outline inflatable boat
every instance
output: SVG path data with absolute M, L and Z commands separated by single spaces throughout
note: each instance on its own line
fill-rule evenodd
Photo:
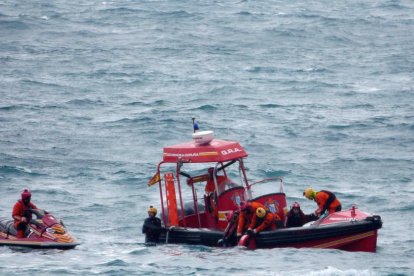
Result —
M 252 182 L 248 179 L 244 162 L 248 155 L 245 150 L 238 142 L 215 139 L 212 131 L 193 132 L 193 140 L 176 145 L 168 146 L 163 149 L 163 160 L 158 164 L 156 172 L 149 182 L 149 186 L 158 185 L 160 197 L 161 213 L 163 228 L 160 238 L 160 243 L 176 243 L 211 246 L 218 246 L 227 225 L 226 213 L 239 210 L 241 201 L 254 201 L 262 203 L 272 212 L 278 215 L 283 221 L 287 212 L 287 202 L 282 178 L 275 178 Z M 378 231 L 382 226 L 382 221 L 380 216 L 361 211 L 356 206 L 352 206 L 347 210 L 321 216 L 318 220 L 310 222 L 300 227 L 284 228 L 281 224 L 276 230 L 260 232 L 253 237 L 245 235 L 238 241 L 232 242 L 230 246 L 242 245 L 250 249 L 263 248 L 293 247 L 298 248 L 325 248 L 372 252 L 376 251 Z

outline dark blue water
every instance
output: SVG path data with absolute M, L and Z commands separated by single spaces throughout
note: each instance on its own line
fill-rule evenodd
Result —
M 18 1 L 5 0 L 0 3 L 0 215 L 8 217 L 22 187 L 31 187 L 35 204 L 59 215 L 82 244 L 74 250 L 19 250 L 0 246 L 0 274 L 41 275 L 75 274 L 80 275 L 325 275 L 414 275 L 414 269 L 414 218 L 414 2 L 406 0 L 330 1 L 88 1 Z M 313 211 L 315 205 L 301 196 L 307 186 L 335 191 L 345 208 L 357 203 L 360 209 L 381 215 L 385 225 L 379 232 L 377 253 L 353 253 L 335 250 L 283 249 L 247 251 L 236 248 L 227 250 L 197 246 L 169 245 L 148 248 L 144 246 L 141 226 L 149 204 L 159 205 L 157 187 L 148 188 L 147 184 L 162 156 L 162 147 L 191 139 L 191 116 L 197 117 L 202 130 L 214 130 L 217 138 L 239 141 L 250 154 L 246 164 L 251 181 L 282 175 L 289 203 L 298 200 L 307 213 Z

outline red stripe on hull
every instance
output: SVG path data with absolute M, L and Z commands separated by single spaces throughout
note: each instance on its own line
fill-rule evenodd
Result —
M 344 235 L 326 239 L 322 239 L 299 243 L 291 244 L 288 246 L 299 248 L 319 248 L 336 249 L 340 249 L 348 251 L 357 251 L 372 252 L 376 252 L 377 236 L 377 230 L 372 230 L 364 233 L 349 235 Z

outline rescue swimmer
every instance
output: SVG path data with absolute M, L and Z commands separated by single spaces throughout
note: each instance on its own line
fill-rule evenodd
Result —
M 314 189 L 310 187 L 303 192 L 303 196 L 310 200 L 314 200 L 317 203 L 318 207 L 314 212 L 315 215 L 319 217 L 326 212 L 327 210 L 329 215 L 335 212 L 341 211 L 342 208 L 341 203 L 337 198 L 334 193 L 331 192 L 326 190 L 316 191 L 312 190 Z

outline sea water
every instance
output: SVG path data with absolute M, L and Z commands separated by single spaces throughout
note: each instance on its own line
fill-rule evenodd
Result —
M 11 216 L 11 210 L 23 187 L 32 189 L 32 202 L 63 219 L 67 227 L 82 244 L 75 249 L 67 251 L 19 249 L 0 246 L 0 274 L 27 275 L 350 275 L 414 275 L 414 269 L 414 182 L 414 2 L 406 0 L 328 1 L 253 1 L 249 0 L 211 1 L 144 0 L 136 1 L 24 1 L 2 0 L 0 8 L 0 216 Z M 284 248 L 249 251 L 238 248 L 228 249 L 183 245 L 168 245 L 145 247 L 141 227 L 150 203 L 160 208 L 158 188 L 146 186 L 162 156 L 162 147 L 191 139 L 193 116 L 197 118 L 201 130 L 213 130 L 217 138 L 239 141 L 249 154 L 246 164 L 250 181 L 279 176 L 284 178 L 288 204 L 298 200 L 306 214 L 317 208 L 314 203 L 303 198 L 302 191 L 309 186 L 334 191 L 346 209 L 355 203 L 361 210 L 380 215 L 385 223 L 379 231 L 377 253 L 356 253 L 334 250 Z

